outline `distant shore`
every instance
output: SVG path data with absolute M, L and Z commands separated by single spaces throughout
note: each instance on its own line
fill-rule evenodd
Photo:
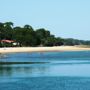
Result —
M 90 50 L 90 48 L 86 47 L 88 48 L 84 47 L 72 46 L 56 46 L 54 47 L 8 47 L 0 48 L 0 53 L 10 53 L 23 52 L 49 52 L 58 51 L 56 52 L 65 51 L 86 51 Z

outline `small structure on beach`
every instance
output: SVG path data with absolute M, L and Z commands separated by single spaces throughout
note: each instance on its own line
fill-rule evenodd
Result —
M 0 41 L 3 47 L 7 47 L 18 46 L 19 44 L 13 40 L 2 40 Z
M 1 40 L 2 43 L 13 43 L 15 41 L 11 40 Z

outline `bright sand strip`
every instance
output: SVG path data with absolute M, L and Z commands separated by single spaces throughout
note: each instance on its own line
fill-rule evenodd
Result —
M 23 52 L 47 52 L 60 51 L 89 51 L 90 49 L 90 48 L 79 47 L 73 46 L 60 46 L 56 47 L 16 47 L 4 48 L 0 48 L 0 53 L 10 53 Z

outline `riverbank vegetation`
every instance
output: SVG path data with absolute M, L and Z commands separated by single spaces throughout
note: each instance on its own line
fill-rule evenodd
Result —
M 66 38 L 57 37 L 54 35 L 52 35 L 50 31 L 43 28 L 37 29 L 35 30 L 32 26 L 28 25 L 24 25 L 23 27 L 19 26 L 15 26 L 14 28 L 14 24 L 12 22 L 8 22 L 2 23 L 1 21 L 0 26 L 0 47 L 1 47 L 3 46 L 1 42 L 1 40 L 12 40 L 20 44 L 17 45 L 22 46 L 53 46 L 68 45 L 72 45 L 70 46 L 77 45 L 90 45 L 90 41 L 81 40 L 70 38 L 64 39 Z

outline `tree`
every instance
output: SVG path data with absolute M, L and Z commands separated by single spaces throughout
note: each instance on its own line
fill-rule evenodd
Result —
M 47 46 L 54 46 L 55 44 L 55 38 L 53 37 L 47 37 L 47 39 L 45 41 L 44 45 Z
M 49 36 L 50 38 L 50 31 L 46 30 L 43 28 L 39 29 L 37 29 L 36 32 L 36 34 L 42 45 L 44 45 L 45 41 Z
M 67 38 L 69 39 L 65 39 L 64 45 L 68 45 L 73 46 L 74 44 L 74 40 L 71 38 Z
M 1 41 L 4 37 L 4 33 L 5 35 L 4 30 L 4 24 L 0 22 L 0 39 Z
M 27 24 L 28 25 L 24 25 L 24 29 L 28 29 L 33 31 L 35 29 L 31 28 L 33 27 L 31 26 Z
M 59 37 L 57 38 L 55 38 L 55 44 L 53 45 L 58 46 L 64 45 L 64 39 L 63 39 Z
M 5 22 L 4 25 L 4 27 L 7 27 L 12 28 L 13 24 L 12 22 Z
M 14 39 L 12 38 L 13 36 L 13 23 L 11 22 L 7 22 L 5 23 L 4 24 L 4 31 L 5 35 L 4 33 L 4 39 Z
M 64 39 L 60 37 L 56 37 L 50 33 L 51 32 L 47 30 L 43 28 L 42 28 L 35 30 L 34 31 L 33 27 L 27 24 L 22 27 L 19 26 L 13 27 L 13 23 L 11 22 L 6 22 L 4 23 L 0 22 L 0 40 L 5 39 L 13 40 L 19 43 L 21 47 L 22 46 L 36 46 L 40 45 L 45 46 L 59 46 L 64 44 L 65 45 L 72 45 L 70 46 L 75 45 L 90 45 L 90 41 L 88 40 L 89 41 L 75 39 L 71 38 Z

